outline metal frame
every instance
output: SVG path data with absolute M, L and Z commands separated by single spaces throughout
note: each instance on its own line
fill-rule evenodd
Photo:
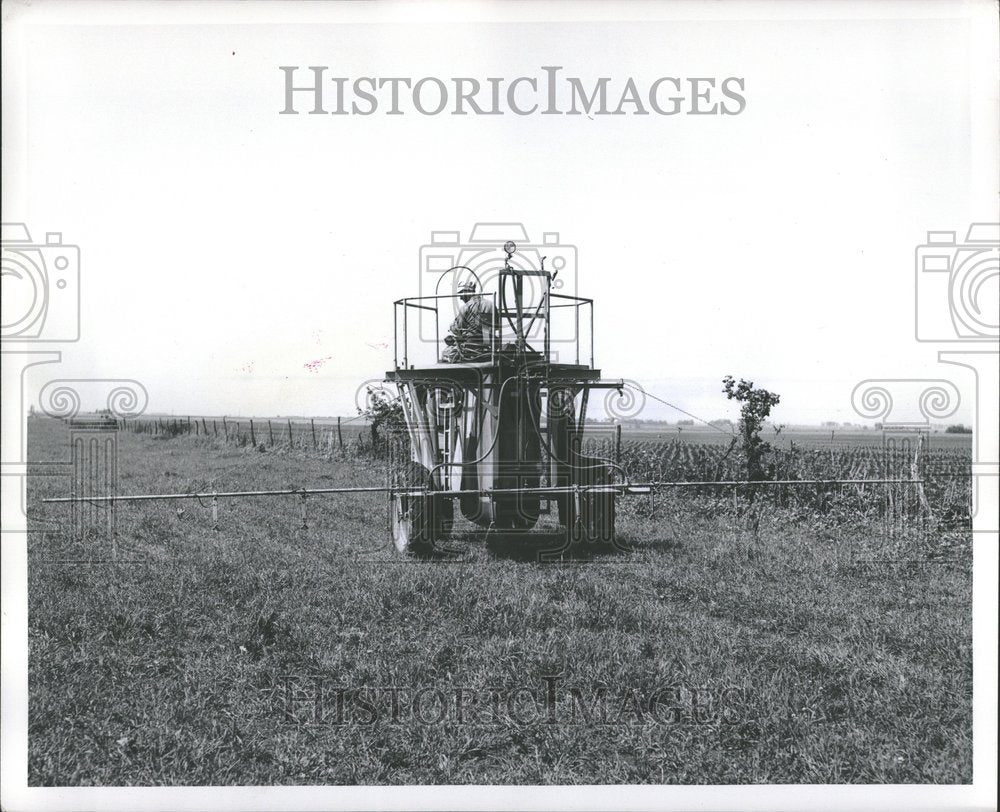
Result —
M 543 358 L 551 363 L 552 339 L 550 325 L 551 310 L 574 307 L 574 334 L 575 364 L 580 365 L 580 308 L 589 307 L 589 320 L 590 368 L 595 362 L 593 321 L 594 315 L 594 299 L 554 293 L 547 289 L 533 313 L 525 314 L 520 308 L 503 310 L 498 307 L 498 292 L 474 294 L 478 296 L 489 296 L 492 301 L 493 322 L 491 326 L 490 351 L 490 364 L 495 364 L 498 356 L 498 330 L 502 330 L 503 319 L 516 319 L 523 329 L 523 320 L 530 319 L 527 330 L 522 337 L 526 344 L 526 337 L 544 309 L 543 330 Z M 434 312 L 435 348 L 435 360 L 440 359 L 441 348 L 440 311 L 437 300 L 461 298 L 462 293 L 405 297 L 394 301 L 393 336 L 393 365 L 395 370 L 411 368 L 409 361 L 409 329 L 408 308 Z M 519 272 L 518 276 L 542 276 L 552 278 L 548 272 Z M 400 361 L 400 319 L 399 308 L 402 308 L 402 365 Z M 567 302 L 566 304 L 553 304 L 553 298 Z M 434 305 L 420 304 L 430 300 Z

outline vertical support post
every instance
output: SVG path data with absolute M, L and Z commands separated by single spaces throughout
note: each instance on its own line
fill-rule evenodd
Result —
M 310 419 L 310 423 L 312 439 L 313 449 L 315 450 L 317 447 L 317 443 L 315 429 L 314 419 Z
M 226 440 L 228 441 L 228 428 L 227 421 L 225 416 L 224 415 L 222 419 L 224 430 L 224 435 Z
M 926 496 L 922 482 L 918 481 L 912 485 L 916 496 L 919 525 L 923 526 L 925 520 L 932 517 L 932 511 Z M 910 478 L 916 480 L 923 480 L 922 456 L 926 435 L 922 432 L 918 435 L 910 470 Z
M 394 482 L 393 473 L 394 460 L 392 454 L 394 450 L 394 444 L 390 444 L 389 453 L 386 457 L 385 474 L 385 478 L 384 483 L 386 488 L 391 489 L 396 483 Z M 387 490 L 386 495 L 387 499 L 385 516 L 386 524 L 386 528 L 390 538 L 392 537 L 393 527 L 393 519 L 394 495 L 391 490 Z
M 217 435 L 217 424 L 215 419 L 213 419 L 213 433 L 216 437 Z
M 339 415 L 337 418 L 337 429 L 338 445 L 340 450 L 343 450 L 344 447 L 341 426 L 341 418 Z
M 578 418 L 578 425 L 577 430 L 578 434 L 582 436 L 585 430 L 587 412 L 590 388 L 585 384 L 582 389 L 580 410 Z
M 255 436 L 254 425 L 252 417 L 250 420 L 250 427 L 251 443 L 255 449 L 257 446 Z
M 615 461 L 619 466 L 621 462 L 621 449 L 622 427 L 620 422 L 616 424 L 615 454 Z
M 594 368 L 594 312 L 593 301 L 589 301 L 591 311 L 590 316 L 590 367 Z
M 292 425 L 290 419 L 287 420 L 289 443 L 289 447 L 292 448 L 293 442 Z
M 267 424 L 268 424 L 269 440 L 270 447 L 274 447 L 274 441 L 272 423 L 270 419 L 268 419 Z
M 734 535 L 734 542 L 739 541 L 740 531 L 740 525 L 738 499 L 738 485 L 733 485 L 733 491 L 734 521 L 733 525 Z
M 575 302 L 574 305 L 575 333 L 575 364 L 579 366 L 579 346 L 580 342 L 579 329 L 579 310 L 581 306 L 579 302 Z
M 545 331 L 544 342 L 545 364 L 551 363 L 550 344 L 550 334 L 549 330 L 550 324 L 550 307 L 551 285 L 551 278 L 549 275 L 546 279 L 546 289 L 544 302 L 545 308 L 545 319 L 544 329 Z
M 516 333 L 518 353 L 520 354 L 524 352 L 525 339 L 524 332 L 522 295 L 523 297 L 523 276 L 518 272 L 514 272 L 515 303 L 516 315 Z

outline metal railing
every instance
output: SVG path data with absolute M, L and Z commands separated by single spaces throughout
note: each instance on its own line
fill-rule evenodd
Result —
M 474 295 L 490 298 L 492 318 L 488 346 L 490 363 L 495 364 L 503 339 L 503 325 L 505 320 L 519 319 L 528 322 L 529 333 L 537 321 L 541 325 L 543 356 L 547 361 L 551 360 L 553 339 L 551 328 L 551 310 L 573 308 L 573 349 L 574 363 L 580 366 L 581 350 L 581 310 L 589 307 L 589 313 L 584 316 L 584 323 L 589 323 L 589 367 L 594 367 L 593 299 L 553 293 L 544 293 L 542 299 L 532 312 L 518 312 L 514 310 L 498 308 L 497 292 Z M 435 363 L 440 363 L 442 338 L 440 300 L 453 300 L 462 297 L 461 293 L 405 297 L 394 302 L 393 335 L 393 363 L 395 369 L 411 369 L 411 326 L 410 309 L 432 313 L 434 321 L 434 351 Z M 568 340 L 556 338 L 557 343 L 569 343 Z M 418 340 L 424 340 L 418 328 Z

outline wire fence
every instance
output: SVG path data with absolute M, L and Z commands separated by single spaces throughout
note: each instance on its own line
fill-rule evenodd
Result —
M 117 430 L 167 439 L 185 436 L 201 437 L 260 450 L 290 450 L 295 449 L 322 453 L 345 452 L 363 453 L 371 448 L 372 442 L 369 423 L 358 417 L 325 419 L 196 417 L 146 417 L 115 421 Z

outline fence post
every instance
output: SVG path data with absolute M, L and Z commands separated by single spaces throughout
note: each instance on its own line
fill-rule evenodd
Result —
M 310 419 L 310 424 L 312 437 L 313 449 L 316 450 L 317 446 L 314 419 Z
M 292 425 L 290 419 L 287 420 L 289 440 L 289 446 L 291 450 L 293 444 Z
M 268 419 L 267 424 L 268 422 L 269 442 L 271 447 L 275 446 L 274 445 L 274 440 L 273 435 L 272 424 L 270 419 Z
M 338 445 L 341 450 L 343 450 L 343 441 L 341 427 L 341 418 L 339 415 L 337 418 L 337 427 Z
M 225 415 L 222 419 L 224 430 L 225 439 L 228 441 L 228 426 L 227 421 Z
M 738 485 L 733 485 L 733 523 L 734 543 L 739 541 L 739 518 L 738 495 Z
M 216 437 L 217 435 L 217 424 L 215 419 L 213 419 L 213 433 Z
M 252 418 L 250 420 L 250 428 L 251 442 L 254 448 L 256 448 L 256 442 L 255 437 L 254 426 Z
M 921 458 L 924 447 L 925 434 L 921 433 L 918 436 L 913 458 L 910 469 L 910 479 L 923 480 L 923 470 L 921 466 Z M 922 525 L 924 520 L 933 517 L 932 511 L 926 496 L 922 482 L 914 483 L 919 509 L 919 519 Z

